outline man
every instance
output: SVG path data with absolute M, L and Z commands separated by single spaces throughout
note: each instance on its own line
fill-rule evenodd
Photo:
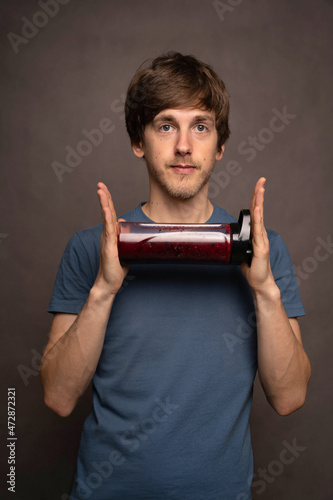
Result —
M 60 266 L 49 311 L 55 313 L 41 368 L 46 404 L 61 416 L 69 415 L 92 379 L 93 385 L 93 408 L 84 425 L 71 499 L 111 499 L 243 500 L 251 497 L 250 488 L 253 467 L 249 423 L 253 384 L 257 368 L 268 401 L 279 414 L 286 415 L 303 406 L 310 373 L 309 361 L 303 349 L 297 317 L 304 314 L 289 256 L 283 241 L 277 233 L 265 230 L 263 218 L 264 188 L 265 178 L 260 178 L 256 185 L 250 206 L 252 220 L 253 258 L 251 266 L 220 266 L 168 264 L 132 265 L 127 286 L 122 286 L 129 268 L 119 260 L 117 246 L 117 218 L 109 191 L 102 182 L 97 185 L 103 220 L 102 225 L 75 233 L 67 247 Z M 216 161 L 221 161 L 229 132 L 228 121 L 229 103 L 224 84 L 211 67 L 190 56 L 171 53 L 154 60 L 149 66 L 139 70 L 129 86 L 126 103 L 126 123 L 134 154 L 146 161 L 150 187 L 149 200 L 123 216 L 126 221 L 177 223 L 232 222 L 236 219 L 208 200 L 208 182 Z

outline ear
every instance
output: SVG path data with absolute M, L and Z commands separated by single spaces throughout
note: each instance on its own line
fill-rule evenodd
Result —
M 217 150 L 215 158 L 216 158 L 216 161 L 220 161 L 222 158 L 224 153 L 225 147 L 225 145 L 223 144 L 220 149 Z
M 137 144 L 132 143 L 132 149 L 134 154 L 139 158 L 143 158 L 144 156 L 144 149 L 142 143 L 140 142 L 141 143 Z

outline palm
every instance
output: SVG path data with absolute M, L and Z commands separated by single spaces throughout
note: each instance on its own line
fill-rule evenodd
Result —
M 242 264 L 241 269 L 251 288 L 253 291 L 260 290 L 267 282 L 267 280 L 272 280 L 273 278 L 272 272 L 270 266 L 269 242 L 264 224 L 264 186 L 266 179 L 262 177 L 258 180 L 250 203 L 251 221 L 251 228 L 253 252 L 253 259 L 250 267 L 245 263 Z
M 128 271 L 128 267 L 121 265 L 119 259 L 117 242 L 118 228 L 117 219 L 111 196 L 106 186 L 102 183 L 98 183 L 98 194 L 101 207 L 103 222 L 103 227 L 101 237 L 100 264 L 98 278 L 103 280 L 110 289 L 110 293 L 115 293 L 119 290 Z

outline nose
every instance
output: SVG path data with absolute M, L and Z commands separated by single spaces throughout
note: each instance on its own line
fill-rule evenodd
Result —
M 177 141 L 175 146 L 176 152 L 176 154 L 184 155 L 193 153 L 192 152 L 192 145 L 189 131 L 185 130 L 184 131 L 180 130 L 177 136 Z

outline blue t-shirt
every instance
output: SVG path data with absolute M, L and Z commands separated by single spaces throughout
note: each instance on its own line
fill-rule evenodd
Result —
M 254 307 L 250 288 L 237 265 L 133 264 L 116 297 L 107 326 L 103 348 L 93 381 L 93 407 L 84 425 L 78 457 L 76 474 L 71 499 L 112 500 L 238 500 L 251 497 L 250 487 L 253 469 L 249 422 L 253 385 L 257 369 L 257 345 Z M 75 233 L 68 244 L 59 267 L 49 312 L 79 313 L 95 280 L 99 266 L 101 225 Z M 282 293 L 282 300 L 288 316 L 295 317 L 304 314 L 291 261 L 284 242 L 276 232 L 268 231 L 273 275 Z M 225 210 L 214 205 L 213 213 L 207 223 L 236 222 Z M 152 222 L 142 211 L 141 205 L 121 217 L 128 221 Z

